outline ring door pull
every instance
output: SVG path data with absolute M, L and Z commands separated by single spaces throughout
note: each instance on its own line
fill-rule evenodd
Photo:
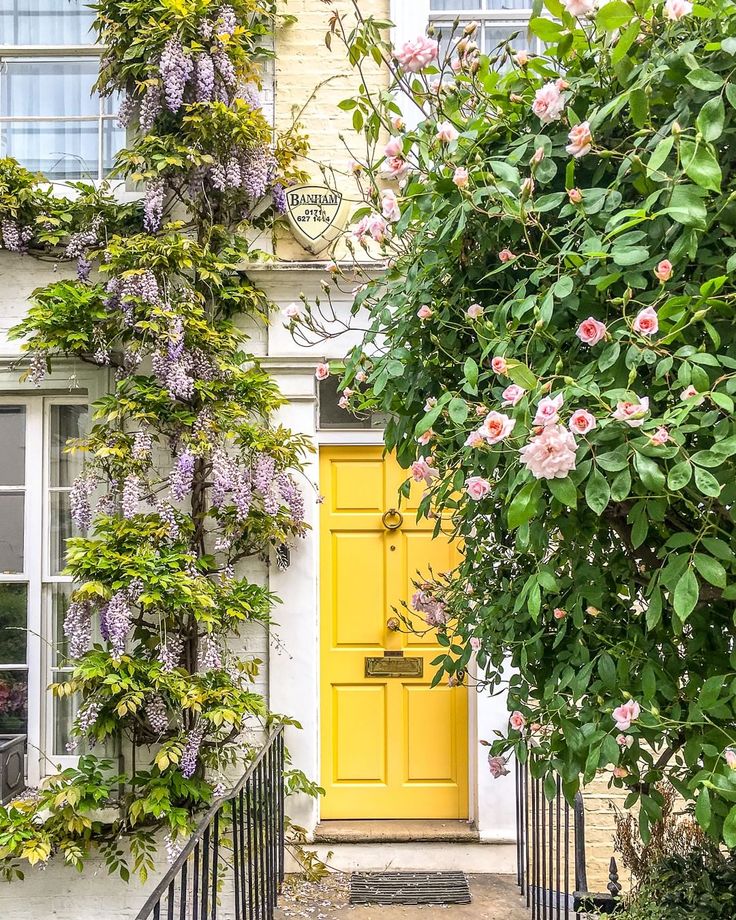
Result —
M 391 508 L 382 514 L 382 522 L 384 527 L 388 530 L 396 530 L 400 528 L 403 523 L 403 516 L 396 508 Z

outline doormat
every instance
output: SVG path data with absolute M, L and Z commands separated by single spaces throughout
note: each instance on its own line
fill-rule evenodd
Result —
M 367 872 L 353 873 L 351 877 L 350 896 L 350 904 L 409 905 L 431 904 L 436 905 L 466 904 L 471 902 L 471 896 L 467 880 L 463 872 Z

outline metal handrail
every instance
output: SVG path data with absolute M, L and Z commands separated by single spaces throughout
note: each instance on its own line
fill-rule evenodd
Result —
M 271 918 L 284 876 L 284 730 L 281 724 L 268 737 L 246 772 L 232 789 L 214 801 L 203 815 L 189 839 L 138 913 L 135 920 L 160 920 L 162 906 L 166 907 L 168 920 L 173 920 L 177 880 L 179 884 L 178 920 L 216 920 L 218 887 L 220 817 L 230 804 L 233 833 L 233 871 L 236 920 L 261 920 Z M 193 862 L 192 893 L 193 914 L 189 913 L 188 869 L 191 858 Z
M 587 884 L 584 804 L 582 794 L 577 792 L 572 811 L 562 792 L 560 778 L 556 778 L 554 794 L 551 800 L 546 798 L 541 780 L 531 777 L 528 766 L 516 763 L 517 881 L 533 920 L 570 920 L 592 911 L 617 912 L 623 906 L 615 857 L 611 857 L 609 876 L 608 894 L 589 892 Z M 574 883 L 570 884 L 570 868 L 574 869 Z M 574 841 L 570 832 L 574 827 Z

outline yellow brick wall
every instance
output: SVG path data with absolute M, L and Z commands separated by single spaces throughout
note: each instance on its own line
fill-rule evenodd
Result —
M 356 201 L 357 188 L 347 169 L 350 156 L 340 138 L 341 132 L 353 146 L 359 138 L 352 134 L 351 114 L 338 109 L 338 103 L 352 94 L 360 83 L 356 72 L 349 66 L 343 45 L 334 39 L 331 52 L 326 46 L 325 41 L 332 4 L 327 5 L 318 0 L 289 0 L 281 4 L 281 11 L 297 17 L 293 25 L 281 29 L 276 37 L 275 92 L 275 126 L 277 131 L 287 130 L 302 107 L 306 104 L 301 120 L 310 139 L 311 148 L 309 157 L 302 165 L 318 183 L 322 183 L 321 164 L 334 168 L 337 188 L 350 199 Z M 325 254 L 315 257 L 298 245 L 288 232 L 281 230 L 278 235 L 277 252 L 280 258 L 291 260 L 326 258 Z M 390 0 L 360 0 L 360 10 L 365 15 L 373 15 L 384 20 L 389 19 Z M 336 7 L 349 14 L 353 5 L 348 0 L 339 0 Z M 378 85 L 383 79 L 375 68 L 369 67 L 371 78 Z
M 622 811 L 626 794 L 614 787 L 609 790 L 607 776 L 603 775 L 591 783 L 584 792 L 586 844 L 588 885 L 590 890 L 605 892 L 609 877 L 609 865 L 611 856 L 615 856 L 618 864 L 620 883 L 628 888 L 628 874 L 621 864 L 621 856 L 613 851 L 613 837 L 615 830 L 615 807 Z

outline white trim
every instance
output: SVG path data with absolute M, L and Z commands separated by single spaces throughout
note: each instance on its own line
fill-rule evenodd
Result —
M 384 433 L 382 429 L 359 429 L 351 430 L 328 429 L 324 430 L 318 430 L 314 438 L 318 446 L 384 446 Z

